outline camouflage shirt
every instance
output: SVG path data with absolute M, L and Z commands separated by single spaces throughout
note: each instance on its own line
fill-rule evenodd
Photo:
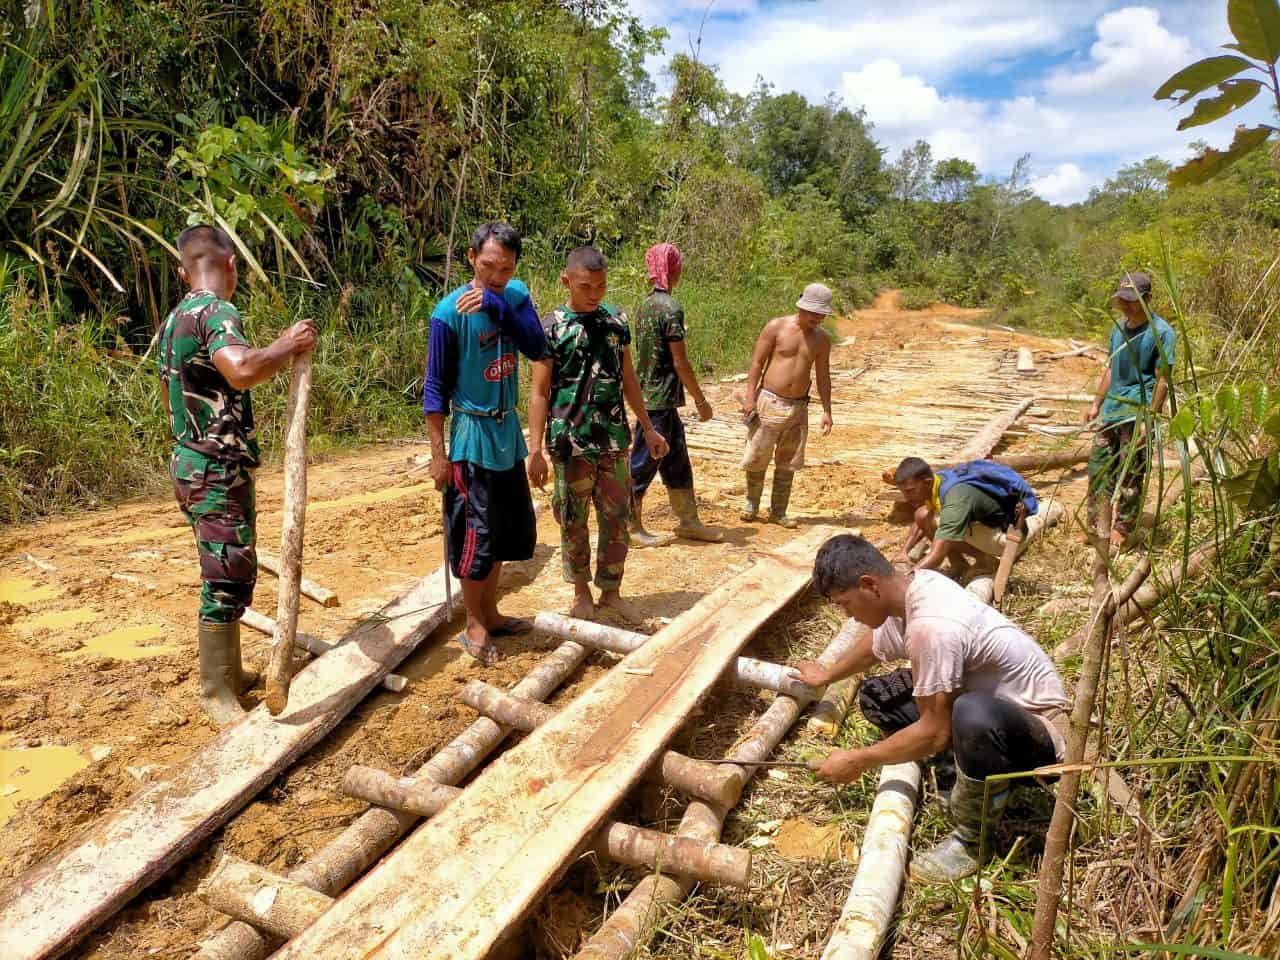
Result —
M 542 319 L 547 341 L 547 358 L 552 364 L 546 446 L 553 459 L 564 462 L 575 456 L 598 462 L 600 455 L 629 449 L 630 433 L 624 408 L 623 385 L 623 350 L 632 342 L 626 316 L 610 304 L 602 304 L 592 313 L 578 313 L 563 305 Z
M 159 339 L 159 373 L 169 401 L 171 431 L 178 447 L 220 462 L 234 462 L 251 468 L 259 465 L 259 446 L 256 440 L 250 393 L 232 388 L 213 363 L 213 354 L 222 347 L 232 345 L 248 346 L 238 310 L 230 303 L 205 290 L 190 291 L 167 317 Z
M 684 311 L 680 304 L 667 292 L 655 289 L 643 302 L 637 319 L 635 360 L 637 372 L 648 410 L 676 409 L 685 403 L 684 388 L 675 367 L 669 343 L 685 340 Z

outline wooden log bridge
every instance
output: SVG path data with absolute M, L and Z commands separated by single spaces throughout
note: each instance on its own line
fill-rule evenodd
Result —
M 692 710 L 733 663 L 745 642 L 779 609 L 807 587 L 813 554 L 835 530 L 817 526 L 723 584 L 665 627 L 570 704 L 483 770 L 468 787 L 466 802 L 447 805 L 275 955 L 280 960 L 350 957 L 479 959 L 518 930 L 523 917 L 608 819 L 611 810 L 651 767 Z
M 225 823 L 279 774 L 329 733 L 429 633 L 447 620 L 443 570 L 421 580 L 413 589 L 384 608 L 375 620 L 355 627 L 331 652 L 311 662 L 294 678 L 287 710 L 274 719 L 262 705 L 220 732 L 204 748 L 87 829 L 85 833 L 17 878 L 6 888 L 0 903 L 0 956 L 8 960 L 46 960 L 66 952 L 140 892 L 196 850 L 204 840 Z

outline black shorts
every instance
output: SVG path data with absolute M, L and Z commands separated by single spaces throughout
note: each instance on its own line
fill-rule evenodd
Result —
M 444 507 L 449 559 L 452 571 L 459 579 L 486 580 L 497 562 L 526 560 L 532 557 L 536 543 L 536 522 L 524 463 L 520 460 L 513 468 L 503 471 L 491 470 L 469 462 L 453 462 L 451 482 L 444 491 Z

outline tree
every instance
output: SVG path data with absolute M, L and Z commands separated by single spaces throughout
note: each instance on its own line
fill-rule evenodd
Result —
M 934 169 L 932 177 L 933 190 L 935 199 L 945 203 L 959 203 L 965 201 L 980 179 L 976 165 L 968 161 L 954 157 L 939 162 Z
M 1115 177 L 1108 179 L 1100 192 L 1121 197 L 1163 192 L 1169 175 L 1173 166 L 1162 159 L 1153 156 L 1139 162 L 1120 168 Z
M 904 203 L 914 200 L 922 200 L 927 198 L 933 164 L 931 147 L 925 140 L 917 140 L 911 147 L 903 149 L 897 161 L 891 167 L 889 172 L 892 192 L 895 198 Z

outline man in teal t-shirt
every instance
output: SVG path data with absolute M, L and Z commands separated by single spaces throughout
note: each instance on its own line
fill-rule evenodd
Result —
M 490 638 L 529 632 L 532 622 L 502 615 L 497 609 L 497 589 L 503 562 L 530 559 L 536 542 L 536 527 L 524 459 L 528 452 L 516 409 L 518 398 L 518 352 L 535 361 L 542 358 L 545 348 L 543 329 L 526 285 L 512 278 L 522 248 L 519 234 L 508 224 L 487 223 L 476 229 L 467 255 L 476 277 L 441 300 L 431 315 L 423 404 L 431 448 L 430 476 L 444 492 L 444 522 L 451 568 L 461 582 L 468 618 L 466 630 L 457 638 L 464 649 L 487 666 L 501 658 Z M 447 456 L 444 436 L 445 417 L 452 417 Z
M 1101 378 L 1093 403 L 1085 415 L 1085 422 L 1101 419 L 1088 466 L 1090 485 L 1088 511 L 1090 532 L 1096 531 L 1097 507 L 1101 498 L 1117 500 L 1109 537 L 1113 546 L 1122 547 L 1134 531 L 1142 505 L 1145 475 L 1150 456 L 1147 428 L 1148 415 L 1161 411 L 1168 392 L 1172 365 L 1175 358 L 1176 336 L 1170 325 L 1150 309 L 1152 280 L 1146 272 L 1125 273 L 1112 301 L 1124 320 L 1114 325 L 1110 336 L 1108 368 Z

